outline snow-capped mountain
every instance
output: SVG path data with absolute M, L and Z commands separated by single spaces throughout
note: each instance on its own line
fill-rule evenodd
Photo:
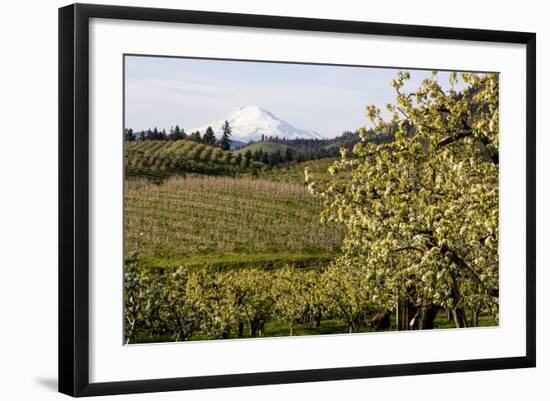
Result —
M 211 122 L 200 127 L 193 129 L 187 132 L 193 132 L 200 131 L 203 135 L 208 126 L 211 126 L 215 133 L 216 137 L 220 138 L 222 133 L 221 128 L 225 121 L 228 121 L 232 130 L 231 140 L 236 141 L 241 141 L 246 143 L 252 140 L 255 141 L 261 140 L 262 135 L 290 139 L 302 138 L 309 139 L 322 139 L 323 136 L 314 131 L 297 128 L 279 118 L 272 113 L 257 106 L 244 106 L 235 110 L 226 117 L 216 121 Z

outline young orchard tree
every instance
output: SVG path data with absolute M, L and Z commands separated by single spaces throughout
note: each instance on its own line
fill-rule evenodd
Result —
M 333 317 L 345 323 L 348 333 L 353 333 L 361 325 L 365 323 L 368 316 L 372 311 L 372 296 L 367 277 L 368 271 L 359 267 L 346 265 L 342 263 L 338 263 L 330 266 L 322 275 L 321 290 L 324 294 L 323 299 L 325 300 L 328 310 Z
M 322 219 L 343 224 L 348 229 L 343 246 L 343 255 L 336 263 L 350 268 L 365 269 L 369 293 L 379 309 L 395 311 L 398 328 L 407 329 L 431 328 L 437 312 L 442 308 L 450 310 L 457 328 L 477 322 L 468 321 L 465 310 L 490 312 L 498 320 L 498 247 L 499 195 L 498 189 L 499 137 L 499 87 L 497 74 L 451 73 L 448 91 L 441 86 L 435 72 L 413 92 L 404 91 L 405 82 L 410 78 L 409 72 L 399 72 L 392 84 L 396 91 L 396 102 L 387 106 L 391 118 L 386 122 L 377 106 L 367 106 L 367 113 L 378 135 L 395 135 L 395 141 L 376 145 L 366 142 L 367 130 L 359 130 L 363 141 L 354 146 L 352 155 L 342 150 L 342 158 L 328 169 L 333 176 L 341 170 L 350 170 L 349 178 L 335 179 L 327 185 L 318 185 L 306 174 L 310 190 L 321 195 L 325 203 Z
M 304 291 L 303 292 L 303 300 L 305 307 L 305 316 L 306 320 L 313 323 L 315 328 L 319 328 L 321 324 L 321 320 L 327 308 L 327 298 L 321 282 L 321 274 L 319 271 L 311 269 L 302 273 Z
M 239 317 L 239 337 L 243 337 L 244 323 L 247 323 L 250 330 L 249 335 L 252 337 L 263 336 L 265 323 L 272 319 L 273 313 L 274 301 L 271 289 L 271 273 L 260 269 L 245 268 L 232 273 L 230 283 L 236 304 L 237 313 Z
M 125 336 L 125 343 L 130 343 L 135 342 L 135 335 L 139 330 L 140 326 L 144 326 L 143 322 L 146 320 L 146 315 L 144 312 L 144 308 L 147 303 L 147 290 L 144 281 L 143 273 L 138 269 L 139 253 L 137 246 L 133 253 L 125 265 L 124 274 L 124 308 L 125 322 L 124 326 Z
M 160 319 L 168 325 L 167 332 L 171 334 L 174 341 L 182 341 L 189 340 L 194 334 L 198 334 L 206 317 L 202 314 L 205 310 L 200 308 L 192 298 L 187 296 L 186 290 L 189 273 L 185 268 L 180 267 L 172 272 L 167 272 L 163 274 L 167 276 L 160 288 L 160 294 L 156 294 L 156 297 L 162 297 L 163 303 L 163 307 Z
M 231 128 L 227 119 L 222 127 L 222 136 L 220 140 L 220 146 L 222 150 L 230 150 L 231 148 L 231 143 L 230 139 L 232 132 Z
M 221 273 L 204 268 L 191 273 L 186 284 L 186 297 L 194 305 L 195 311 L 198 315 L 206 317 L 203 321 L 202 329 L 210 339 L 229 339 L 231 332 L 231 328 L 237 319 L 234 296 L 229 285 L 225 282 L 230 278 L 227 273 Z
M 305 308 L 305 304 L 303 296 L 303 283 L 301 275 L 295 268 L 286 266 L 277 270 L 274 274 L 271 284 L 275 300 L 275 316 L 287 324 L 289 328 L 289 334 L 291 337 L 294 333 L 294 325 L 303 315 Z
M 138 336 L 143 335 L 147 337 L 163 335 L 165 326 L 162 317 L 162 311 L 163 305 L 161 297 L 159 297 L 159 289 L 163 287 L 162 275 L 139 268 L 140 250 L 139 242 L 137 243 L 129 257 L 126 261 L 124 271 L 124 289 L 125 339 L 126 343 L 135 343 Z

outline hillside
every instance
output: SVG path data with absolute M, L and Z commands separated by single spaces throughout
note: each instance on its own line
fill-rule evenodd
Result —
M 305 181 L 305 176 L 304 172 L 307 167 L 313 180 L 321 184 L 326 182 L 331 178 L 337 181 L 346 179 L 350 173 L 349 171 L 342 171 L 333 177 L 330 176 L 327 170 L 338 158 L 332 157 L 328 157 L 315 160 L 311 160 L 303 162 L 285 164 L 269 169 L 262 170 L 257 173 L 261 178 L 274 181 L 285 182 L 304 185 Z
M 277 152 L 277 151 L 284 155 L 287 149 L 292 149 L 291 145 L 288 145 L 281 143 L 269 141 L 259 141 L 261 142 L 256 142 L 245 146 L 235 151 L 235 153 L 239 153 L 243 155 L 248 151 L 253 153 L 260 150 L 265 153 L 272 154 Z
M 157 186 L 145 180 L 127 180 L 125 190 L 125 230 L 126 258 L 139 246 L 141 263 L 149 267 L 192 266 L 210 265 L 223 267 L 246 266 L 277 267 L 287 264 L 302 266 L 325 264 L 338 252 L 342 239 L 342 231 L 336 227 L 327 227 L 319 223 L 320 201 L 309 194 L 303 185 L 249 178 L 193 176 L 186 178 L 172 178 Z
M 262 167 L 261 163 L 254 162 L 247 164 L 242 163 L 242 159 L 228 151 L 224 151 L 219 148 L 187 140 L 168 141 L 156 140 L 147 140 L 143 141 L 125 141 L 125 173 L 127 178 L 138 177 L 143 177 L 155 180 L 161 180 L 173 175 L 189 173 L 196 173 L 214 175 L 232 175 Z

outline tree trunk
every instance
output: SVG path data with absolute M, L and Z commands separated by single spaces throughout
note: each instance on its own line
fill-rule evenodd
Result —
M 458 307 L 454 307 L 452 311 L 453 317 L 455 323 L 455 327 L 458 328 L 462 328 L 467 327 L 466 317 L 464 312 L 462 308 Z
M 257 326 L 256 322 L 252 321 L 250 323 L 250 336 L 252 337 L 256 337 L 257 335 Z
M 243 337 L 244 329 L 244 322 L 239 322 L 238 327 L 238 336 L 239 338 Z
M 439 311 L 440 307 L 436 305 L 430 305 L 428 306 L 422 306 L 416 310 L 414 317 L 409 324 L 410 328 L 414 330 L 433 329 L 434 327 L 434 321 Z
M 472 311 L 472 319 L 471 323 L 472 327 L 477 327 L 479 323 L 478 318 L 478 316 L 479 312 L 477 308 L 473 308 Z
M 452 310 L 453 317 L 455 324 L 456 328 L 467 327 L 464 311 L 459 305 L 461 304 L 461 298 L 459 290 L 459 285 L 457 277 L 451 272 L 450 276 L 451 280 L 451 294 L 453 301 L 454 306 Z
M 322 313 L 320 312 L 316 315 L 315 320 L 315 328 L 319 328 L 321 323 L 322 317 Z
M 229 329 L 228 327 L 224 329 L 222 333 L 222 339 L 229 339 L 230 337 L 230 327 Z
M 395 317 L 395 321 L 396 329 L 397 331 L 401 330 L 400 317 L 399 308 L 400 310 L 400 304 L 399 299 L 400 298 L 396 297 L 396 304 Z
M 405 301 L 402 306 L 402 329 L 404 330 L 408 330 L 409 328 L 408 321 L 409 323 L 409 306 L 407 301 Z

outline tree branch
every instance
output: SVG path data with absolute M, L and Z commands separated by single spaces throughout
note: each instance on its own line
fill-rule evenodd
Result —
M 448 145 L 458 141 L 467 137 L 471 137 L 473 134 L 473 130 L 468 130 L 455 135 L 450 136 L 440 141 L 437 145 L 440 148 Z M 484 136 L 476 137 L 484 146 L 492 162 L 497 165 L 499 164 L 499 152 L 489 151 L 488 147 L 491 143 L 489 139 Z
M 487 289 L 489 294 L 494 297 L 499 297 L 499 288 L 490 290 L 486 288 L 484 284 L 479 278 L 474 270 L 461 258 L 453 251 L 445 245 L 440 248 L 443 253 L 448 255 L 452 262 L 456 264 L 464 273 L 478 285 L 482 287 Z

